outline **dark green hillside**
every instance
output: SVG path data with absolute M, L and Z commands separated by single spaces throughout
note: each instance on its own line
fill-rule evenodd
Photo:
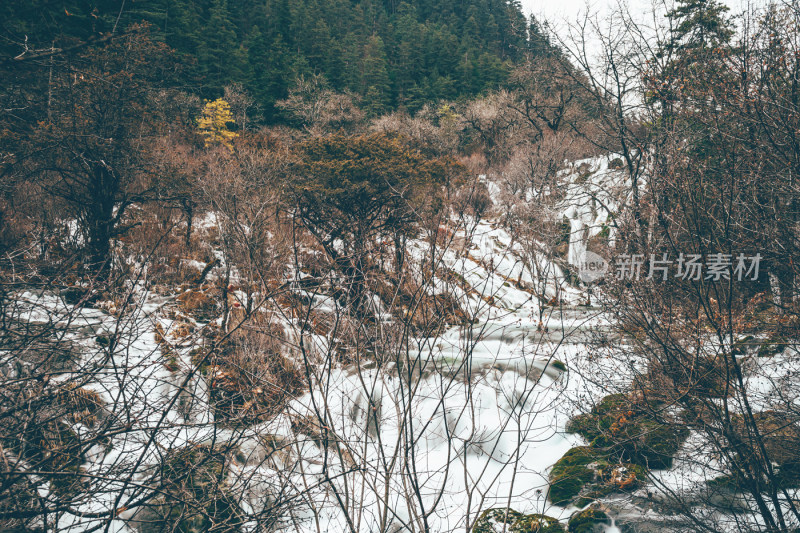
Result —
M 277 119 L 273 104 L 284 97 L 296 77 L 322 74 L 334 91 L 350 91 L 360 96 L 364 109 L 373 114 L 404 107 L 413 112 L 428 101 L 474 95 L 503 84 L 512 65 L 523 57 L 527 49 L 544 53 L 538 38 L 535 43 L 528 42 L 529 25 L 517 0 L 412 1 L 292 0 L 233 1 L 223 0 L 150 0 L 128 1 L 120 13 L 120 2 L 104 1 L 58 1 L 6 2 L 0 9 L 0 50 L 5 59 L 19 54 L 26 35 L 30 49 L 56 47 L 100 37 L 115 28 L 119 31 L 144 20 L 153 25 L 155 35 L 180 53 L 186 68 L 183 82 L 207 98 L 220 96 L 224 85 L 240 81 L 264 108 L 268 119 Z

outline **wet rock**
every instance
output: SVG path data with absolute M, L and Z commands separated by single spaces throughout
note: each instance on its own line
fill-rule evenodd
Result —
M 613 159 L 609 162 L 608 168 L 618 170 L 616 169 L 621 169 L 624 167 L 624 163 L 622 159 L 618 157 Z
M 752 335 L 748 335 L 739 339 L 732 345 L 731 350 L 731 355 L 746 355 L 754 346 L 759 346 Z
M 757 354 L 758 357 L 770 357 L 781 353 L 786 350 L 788 344 L 785 338 L 778 335 L 774 335 L 760 345 Z
M 570 518 L 568 524 L 568 533 L 603 533 L 611 523 L 610 518 L 601 505 L 593 504 L 587 508 L 573 514 Z
M 502 532 L 513 533 L 565 533 L 564 528 L 556 519 L 542 514 L 522 514 L 512 509 L 502 508 L 493 508 L 485 510 L 473 526 L 472 533 L 498 533 Z
M 580 434 L 590 442 L 592 447 L 604 449 L 611 456 L 616 457 L 622 462 L 629 462 L 653 469 L 662 469 L 671 467 L 674 456 L 690 433 L 677 419 L 668 423 L 655 420 L 648 412 L 634 407 L 630 399 L 624 394 L 613 394 L 605 397 L 588 413 L 574 417 L 567 426 L 567 431 Z
M 225 483 L 227 471 L 226 465 L 230 463 L 234 451 L 205 445 L 198 445 L 171 451 L 164 459 L 157 473 L 159 480 L 159 495 L 140 507 L 121 515 L 128 523 L 142 533 L 161 531 L 180 531 L 186 533 L 197 533 L 207 531 L 213 526 L 219 530 L 235 530 L 240 521 L 238 504 Z
M 761 443 L 764 447 L 753 445 L 750 453 L 760 456 L 765 451 L 766 457 L 758 457 L 759 463 L 767 460 L 772 464 L 776 482 L 780 488 L 793 488 L 800 487 L 800 421 L 795 415 L 776 411 L 766 411 L 753 414 L 753 420 L 747 423 L 743 415 L 735 415 L 732 419 L 733 426 L 740 439 L 746 442 L 751 440 L 752 430 L 748 425 L 754 423 L 761 437 Z M 734 477 L 728 480 L 738 486 L 742 486 Z M 752 460 L 752 458 L 742 458 L 734 455 L 738 461 Z
M 613 458 L 601 449 L 589 446 L 571 448 L 554 466 L 550 473 L 550 487 L 549 496 L 552 502 L 558 505 L 574 504 L 581 507 L 597 499 L 613 493 L 634 491 L 645 481 L 647 472 L 645 468 L 639 465 L 628 463 L 615 463 Z
M 588 413 L 574 417 L 567 426 L 568 431 L 579 434 L 590 442 L 589 446 L 575 447 L 568 451 L 553 467 L 550 473 L 550 500 L 557 505 L 575 504 L 579 508 L 610 494 L 631 492 L 643 485 L 646 480 L 648 469 L 661 469 L 670 467 L 675 454 L 688 436 L 688 431 L 677 419 L 672 423 L 665 423 L 654 419 L 647 410 L 635 406 L 627 395 L 616 394 L 605 397 Z

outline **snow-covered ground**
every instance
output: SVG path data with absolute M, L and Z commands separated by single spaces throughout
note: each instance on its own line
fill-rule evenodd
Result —
M 357 520 L 361 531 L 398 530 L 410 523 L 426 523 L 431 531 L 452 531 L 474 521 L 483 509 L 505 505 L 523 512 L 540 512 L 565 520 L 573 510 L 556 507 L 547 501 L 547 471 L 568 449 L 580 443 L 580 437 L 564 433 L 565 424 L 581 405 L 589 405 L 628 380 L 627 361 L 597 360 L 588 341 L 608 326 L 598 308 L 576 307 L 586 297 L 569 285 L 556 265 L 543 293 L 559 305 L 546 307 L 529 289 L 536 282 L 522 261 L 518 243 L 498 224 L 484 220 L 476 225 L 467 251 L 447 250 L 441 260 L 473 290 L 461 293 L 461 302 L 475 323 L 451 328 L 434 339 L 423 339 L 406 353 L 407 360 L 421 366 L 415 374 L 399 369 L 334 368 L 314 382 L 309 392 L 293 401 L 285 414 L 236 436 L 214 424 L 205 380 L 188 356 L 192 345 L 171 339 L 175 361 L 167 366 L 158 339 L 177 326 L 163 310 L 173 299 L 141 291 L 131 313 L 121 318 L 97 309 L 77 309 L 48 294 L 25 293 L 19 297 L 33 323 L 68 317 L 71 322 L 64 329 L 74 344 L 85 347 L 75 372 L 94 376 L 83 386 L 101 395 L 110 413 L 127 413 L 128 429 L 112 436 L 104 450 L 97 446 L 87 454 L 86 473 L 98 476 L 91 500 L 60 519 L 59 528 L 75 531 L 94 527 L 99 521 L 86 516 L 122 508 L 109 530 L 126 532 L 137 508 L 127 506 L 145 490 L 144 484 L 168 450 L 204 443 L 231 440 L 251 459 L 233 468 L 230 484 L 248 494 L 250 510 L 260 510 L 266 496 L 278 489 L 303 498 L 294 515 L 303 531 L 347 531 L 347 520 Z M 321 447 L 292 429 L 292 419 L 321 419 L 335 447 Z M 264 461 L 264 435 L 294 443 L 292 450 L 271 461 Z M 574 219 L 591 227 L 581 189 L 567 194 L 577 210 Z M 116 339 L 113 353 L 96 345 L 98 337 Z M 323 311 L 336 305 L 330 298 L 316 296 L 315 304 Z M 570 248 L 585 247 L 586 232 L 576 233 Z M 198 223 L 199 228 L 215 224 L 211 214 Z M 426 254 L 424 243 L 417 243 L 410 253 Z M 182 265 L 202 270 L 204 263 Z M 72 374 L 59 377 L 69 383 Z
M 410 522 L 420 523 L 422 513 L 431 531 L 447 532 L 462 529 L 488 507 L 508 506 L 524 513 L 538 512 L 566 520 L 574 510 L 556 507 L 547 500 L 548 470 L 569 448 L 582 443 L 579 436 L 564 433 L 565 425 L 580 404 L 589 405 L 629 381 L 629 362 L 610 358 L 593 361 L 586 331 L 600 332 L 608 324 L 597 308 L 580 308 L 567 304 L 560 308 L 549 308 L 544 322 L 547 332 L 538 327 L 539 301 L 530 294 L 505 280 L 519 278 L 522 262 L 513 254 L 514 244 L 510 235 L 490 222 L 480 222 L 475 233 L 475 246 L 468 257 L 449 256 L 446 260 L 481 295 L 493 295 L 491 306 L 478 296 L 470 297 L 480 320 L 470 327 L 453 327 L 424 350 L 410 353 L 408 357 L 431 370 L 409 380 L 402 371 L 388 373 L 355 368 L 339 369 L 311 392 L 292 403 L 292 412 L 270 429 L 290 442 L 298 439 L 290 430 L 290 416 L 324 419 L 332 438 L 339 442 L 345 459 L 325 457 L 325 450 L 309 444 L 296 451 L 298 460 L 305 462 L 289 482 L 302 488 L 332 477 L 336 492 L 324 485 L 309 499 L 313 501 L 315 520 L 308 515 L 301 531 L 347 531 L 346 516 L 359 518 L 361 531 L 401 530 Z M 578 291 L 563 284 L 559 291 L 566 300 L 580 301 Z M 336 493 L 354 496 L 349 508 L 338 500 Z M 562 372 L 556 360 L 568 368 Z M 523 270 L 523 282 L 530 275 Z
M 579 436 L 565 433 L 566 422 L 604 397 L 627 387 L 638 364 L 611 334 L 608 319 L 599 308 L 585 305 L 586 293 L 567 283 L 565 272 L 555 263 L 539 297 L 530 288 L 539 284 L 525 265 L 519 242 L 498 223 L 484 219 L 475 225 L 464 250 L 447 249 L 440 260 L 463 281 L 459 298 L 472 323 L 451 327 L 436 337 L 411 341 L 400 358 L 406 367 L 369 365 L 320 368 L 306 393 L 290 402 L 288 409 L 268 422 L 237 432 L 217 426 L 210 411 L 207 383 L 190 358 L 191 342 L 171 337 L 176 360 L 166 366 L 158 338 L 179 326 L 164 310 L 173 299 L 140 291 L 134 313 L 122 319 L 98 309 L 76 309 L 47 294 L 26 293 L 19 296 L 30 323 L 70 316 L 70 340 L 85 348 L 78 369 L 95 376 L 84 385 L 102 396 L 111 412 L 129 415 L 127 430 L 113 435 L 105 448 L 90 450 L 84 469 L 97 477 L 92 499 L 72 513 L 63 513 L 58 527 L 65 531 L 88 530 L 99 523 L 91 514 L 119 510 L 109 531 L 132 531 L 137 508 L 129 504 L 147 490 L 146 481 L 168 450 L 206 443 L 236 442 L 245 459 L 230 466 L 229 487 L 245 495 L 244 512 L 257 512 L 278 496 L 294 501 L 291 530 L 312 532 L 424 530 L 438 532 L 461 531 L 489 507 L 509 507 L 524 513 L 543 513 L 565 522 L 576 509 L 554 506 L 547 498 L 549 468 L 573 446 L 585 444 Z M 587 240 L 607 226 L 613 240 L 612 217 L 620 211 L 628 185 L 604 158 L 575 163 L 573 174 L 583 176 L 569 185 L 559 210 L 570 222 L 569 260 L 573 265 L 586 249 Z M 702 479 L 714 462 L 677 460 L 674 469 L 654 473 L 658 482 L 677 488 Z M 797 363 L 777 357 L 757 362 L 772 369 L 751 380 L 753 388 L 769 395 L 776 380 L 789 379 Z M 338 303 L 328 296 L 312 295 L 312 307 L 323 313 L 331 313 Z M 116 346 L 112 354 L 96 345 L 98 336 L 115 338 Z M 411 256 L 422 257 L 429 250 L 422 241 L 411 245 Z M 330 340 L 316 333 L 309 338 L 325 351 Z M 606 341 L 604 350 L 594 348 L 599 338 Z M 197 226 L 214 225 L 213 215 Z M 375 302 L 384 321 L 391 317 Z M 202 270 L 206 264 L 183 265 Z M 612 523 L 607 532 L 619 531 Z

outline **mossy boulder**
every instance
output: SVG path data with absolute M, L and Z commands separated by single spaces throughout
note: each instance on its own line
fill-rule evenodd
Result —
M 26 513 L 19 513 L 19 509 L 35 509 L 41 505 L 41 497 L 37 488 L 41 481 L 33 476 L 20 475 L 19 465 L 16 456 L 7 449 L 0 446 L 0 453 L 4 459 L 0 464 L 0 476 L 3 476 L 5 486 L 3 498 L 0 498 L 0 531 L 11 533 L 36 532 L 43 532 L 41 516 L 35 513 L 26 516 Z
M 760 345 L 757 354 L 758 357 L 770 357 L 782 353 L 786 349 L 788 344 L 785 339 L 776 335 L 774 335 Z
M 483 512 L 473 526 L 472 533 L 498 533 L 502 532 L 515 533 L 564 533 L 565 529 L 556 519 L 542 514 L 523 514 L 509 508 L 492 508 Z
M 752 335 L 748 335 L 739 339 L 732 345 L 731 350 L 731 354 L 736 356 L 739 355 L 746 355 L 750 349 L 758 345 L 757 344 Z
M 776 483 L 782 488 L 795 488 L 800 487 L 800 422 L 795 415 L 774 411 L 766 411 L 753 414 L 753 420 L 760 434 L 767 460 L 773 465 Z M 732 419 L 734 430 L 744 442 L 748 442 L 752 430 L 748 428 L 743 415 L 735 415 Z M 765 458 L 760 456 L 761 452 L 761 446 L 751 446 L 751 453 L 760 455 L 755 458 L 738 458 L 743 461 L 754 459 L 762 463 Z
M 615 394 L 604 397 L 589 413 L 579 415 L 571 419 L 566 431 L 579 434 L 589 441 L 590 445 L 572 448 L 551 468 L 549 497 L 554 504 L 584 506 L 601 497 L 614 493 L 631 491 L 642 485 L 646 479 L 648 469 L 662 469 L 671 466 L 673 457 L 688 436 L 688 429 L 682 426 L 677 418 L 673 420 L 656 420 L 652 414 L 656 406 L 636 406 L 626 394 Z
M 104 348 L 110 347 L 111 343 L 111 338 L 107 335 L 98 335 L 95 339 L 96 343 L 100 346 Z
M 666 424 L 645 418 L 633 421 L 622 422 L 617 426 L 612 426 L 609 434 L 597 438 L 597 444 L 607 443 L 612 449 L 612 453 L 617 455 L 623 460 L 652 469 L 666 469 L 672 466 L 674 456 L 688 436 L 688 428 L 679 426 L 677 422 Z
M 684 381 L 680 386 L 688 387 L 691 394 L 698 397 L 715 398 L 723 398 L 730 395 L 735 387 L 735 383 L 731 380 L 725 359 L 716 355 L 709 357 L 699 357 L 691 363 L 694 367 L 694 371 L 685 376 Z
M 58 389 L 53 399 L 53 405 L 61 409 L 64 414 L 66 419 L 70 422 L 82 424 L 90 428 L 94 428 L 108 415 L 104 401 L 100 395 L 96 392 L 86 388 L 77 387 L 73 385 L 65 385 Z
M 101 299 L 102 295 L 93 291 L 91 288 L 78 285 L 74 285 L 63 288 L 60 292 L 60 296 L 64 303 L 68 305 L 78 306 L 79 305 L 90 307 Z
M 68 500 L 87 489 L 88 479 L 83 468 L 86 450 L 94 444 L 107 444 L 108 438 L 98 433 L 98 429 L 107 416 L 105 404 L 100 395 L 93 391 L 70 384 L 65 384 L 39 391 L 40 397 L 30 408 L 26 418 L 18 426 L 10 426 L 11 419 L 5 420 L 7 432 L 0 440 L 0 452 L 17 456 L 41 472 L 41 480 L 49 482 L 52 493 L 57 499 Z M 30 394 L 29 390 L 21 393 Z
M 572 515 L 568 522 L 568 533 L 599 533 L 604 532 L 606 528 L 610 525 L 611 521 L 608 515 L 600 506 L 593 505 L 588 508 L 577 512 Z
M 236 531 L 241 521 L 238 505 L 226 481 L 228 467 L 237 451 L 204 445 L 198 445 L 171 451 L 163 460 L 157 473 L 160 480 L 159 495 L 138 510 L 131 521 L 142 533 L 160 531 L 179 531 L 185 533 L 196 533 L 208 531 Z
M 50 488 L 55 496 L 60 499 L 69 500 L 86 489 L 86 485 L 84 476 L 82 448 L 85 444 L 76 432 L 65 422 L 60 420 L 50 422 L 32 430 L 27 436 L 28 442 L 32 444 L 27 447 L 23 456 L 34 462 L 45 472 L 53 472 L 58 474 L 49 477 Z
M 574 504 L 581 507 L 597 499 L 612 493 L 627 492 L 638 488 L 646 479 L 647 469 L 637 464 L 617 462 L 602 449 L 590 446 L 571 448 L 551 469 L 549 498 L 554 504 L 561 505 Z
M 744 473 L 750 471 L 752 462 L 763 464 L 768 461 L 771 465 L 774 476 L 772 480 L 778 490 L 793 489 L 800 487 L 800 421 L 790 413 L 781 413 L 774 411 L 753 413 L 753 418 L 746 423 L 743 415 L 737 414 L 731 417 L 733 430 L 739 440 L 746 444 L 737 451 L 731 446 L 728 462 L 728 473 L 716 477 L 707 481 L 711 501 L 715 506 L 736 511 L 749 510 L 747 499 L 742 494 L 742 488 L 752 484 L 752 477 Z M 753 423 L 757 428 L 761 438 L 759 444 L 754 441 Z
M 647 410 L 635 407 L 625 394 L 615 394 L 604 397 L 589 413 L 576 416 L 567 424 L 567 431 L 579 434 L 591 443 L 591 447 L 603 449 L 611 456 L 622 462 L 634 463 L 652 469 L 670 468 L 674 456 L 688 436 L 688 431 L 677 419 L 667 422 L 655 420 Z
M 520 517 L 512 524 L 510 531 L 513 533 L 563 533 L 565 528 L 554 518 L 541 514 L 528 514 Z
M 596 462 L 597 458 L 593 449 L 589 447 L 576 447 L 569 450 L 552 468 L 549 476 L 550 482 L 549 498 L 556 505 L 567 505 L 576 499 L 586 485 L 595 479 L 595 473 L 588 465 Z
M 605 397 L 596 405 L 592 409 L 589 413 L 578 415 L 572 418 L 567 425 L 567 431 L 571 433 L 578 433 L 590 442 L 599 436 L 607 432 L 620 415 L 629 411 L 630 402 L 625 394 L 613 394 Z

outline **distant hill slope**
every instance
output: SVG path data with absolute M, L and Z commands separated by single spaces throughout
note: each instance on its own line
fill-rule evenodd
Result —
M 22 53 L 25 40 L 32 49 L 41 49 L 86 39 L 145 20 L 152 24 L 161 38 L 186 57 L 185 82 L 206 97 L 219 97 L 223 85 L 240 81 L 265 109 L 267 121 L 277 119 L 274 102 L 286 97 L 288 89 L 297 77 L 323 74 L 335 91 L 349 90 L 359 95 L 366 111 L 376 114 L 402 107 L 413 112 L 429 101 L 470 96 L 503 84 L 511 67 L 528 53 L 542 54 L 551 49 L 523 14 L 518 0 L 413 0 L 409 2 L 392 0 L 241 0 L 142 0 L 125 4 L 121 13 L 119 2 L 75 0 L 57 3 L 35 0 L 24 5 L 0 5 L 0 50 L 6 58 Z

